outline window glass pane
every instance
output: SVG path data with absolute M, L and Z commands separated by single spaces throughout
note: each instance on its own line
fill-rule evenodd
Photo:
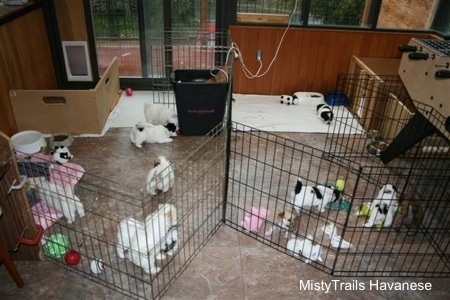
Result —
M 121 76 L 135 76 L 141 74 L 141 62 L 139 48 L 139 34 L 137 10 L 137 1 L 129 0 L 116 1 L 96 0 L 91 0 L 91 7 L 96 45 L 97 57 L 99 72 L 101 75 L 105 71 L 111 61 L 114 57 L 118 57 L 119 63 L 119 72 Z
M 245 18 L 245 14 L 257 14 L 266 16 L 260 18 L 262 24 L 266 19 L 266 23 L 276 23 L 282 20 L 287 23 L 295 7 L 295 13 L 292 19 L 292 24 L 300 24 L 300 14 L 303 0 L 238 0 L 237 3 L 238 23 L 239 21 L 239 14 L 243 15 L 245 19 L 241 22 L 252 22 L 253 18 Z M 278 15 L 282 15 L 287 16 L 284 18 L 273 18 L 264 15 L 271 15 L 269 14 Z
M 432 28 L 438 32 L 445 36 L 450 37 L 450 1 L 441 1 L 441 3 L 436 14 L 433 27 Z
M 371 1 L 361 0 L 311 0 L 308 25 L 319 25 L 342 26 L 363 26 L 365 17 L 366 1 L 368 8 Z
M 208 24 L 211 28 L 215 22 L 216 1 L 212 0 L 173 0 L 171 5 L 172 17 L 172 30 L 181 30 L 189 28 L 197 28 L 207 30 Z
M 379 28 L 400 29 L 427 30 L 431 28 L 431 25 L 438 1 L 434 0 L 383 0 L 381 6 L 377 26 Z

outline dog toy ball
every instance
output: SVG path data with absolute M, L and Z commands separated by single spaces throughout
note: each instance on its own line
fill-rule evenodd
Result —
M 365 202 L 363 203 L 362 203 L 361 207 L 358 213 L 356 214 L 359 216 L 370 216 L 371 208 L 370 210 L 371 204 L 370 202 Z
M 126 95 L 128 96 L 132 96 L 133 94 L 133 89 L 131 88 L 127 88 L 125 91 Z
M 50 236 L 45 245 L 44 248 L 45 253 L 51 256 L 56 258 L 60 258 L 61 257 L 67 253 L 70 247 L 70 245 L 68 237 L 62 234 L 57 233 Z
M 81 257 L 80 253 L 74 250 L 69 250 L 64 257 L 64 260 L 67 265 L 72 266 L 76 265 L 80 262 L 81 258 Z
M 337 191 L 342 192 L 343 192 L 343 191 L 345 187 L 345 180 L 343 179 L 338 179 L 335 184 L 335 187 Z
M 375 225 L 376 231 L 380 232 L 383 226 L 383 224 L 382 223 L 378 223 L 376 224 Z
M 94 274 L 98 274 L 102 273 L 105 269 L 104 263 L 103 263 L 102 259 L 93 259 L 95 260 L 91 260 L 90 265 L 91 272 Z

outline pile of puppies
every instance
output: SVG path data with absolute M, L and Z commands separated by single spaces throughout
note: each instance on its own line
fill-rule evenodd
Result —
M 131 129 L 130 136 L 131 141 L 136 147 L 141 148 L 143 143 L 168 143 L 173 141 L 172 138 L 178 136 L 178 121 L 176 113 L 165 105 L 161 104 L 147 103 L 144 106 L 144 111 L 146 122 L 139 122 Z
M 298 179 L 293 190 L 286 202 L 292 204 L 292 209 L 286 209 L 280 212 L 276 215 L 271 227 L 265 232 L 265 236 L 270 236 L 276 231 L 284 232 L 284 238 L 287 239 L 286 246 L 287 252 L 299 257 L 304 257 L 306 263 L 314 261 L 318 261 L 322 262 L 321 253 L 321 245 L 314 243 L 313 236 L 309 235 L 303 238 L 299 233 L 300 229 L 300 219 L 301 211 L 315 206 L 320 213 L 324 212 L 328 203 L 334 202 L 341 198 L 342 190 L 331 185 L 329 186 L 322 185 L 304 186 L 300 177 Z M 407 234 L 411 235 L 416 233 L 423 219 L 424 213 L 419 204 L 407 196 L 401 198 L 395 186 L 391 184 L 385 184 L 381 188 L 371 203 L 369 208 L 368 221 L 362 226 L 366 227 L 381 226 L 386 227 L 395 226 L 397 230 L 403 226 L 407 227 Z M 356 250 L 355 246 L 337 234 L 337 228 L 335 224 L 330 223 L 321 227 L 323 234 L 329 238 L 330 246 L 340 249 Z M 399 207 L 403 208 L 398 212 Z

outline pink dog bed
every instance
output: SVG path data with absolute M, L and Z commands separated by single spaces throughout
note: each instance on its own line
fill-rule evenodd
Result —
M 51 226 L 59 219 L 63 217 L 62 213 L 46 206 L 46 204 L 42 201 L 41 201 L 37 203 L 30 209 L 32 209 L 33 217 L 36 224 L 40 224 L 43 228 L 45 230 Z
M 86 170 L 80 165 L 73 163 L 66 163 L 62 165 L 54 163 L 51 155 L 46 155 L 39 153 L 32 156 L 31 162 L 53 162 L 52 166 L 50 170 L 49 181 L 57 185 L 63 186 L 64 188 L 73 187 L 80 180 Z

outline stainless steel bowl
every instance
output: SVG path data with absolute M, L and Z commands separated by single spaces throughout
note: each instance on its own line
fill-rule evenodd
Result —
M 379 140 L 375 140 L 373 141 L 367 145 L 367 148 L 368 152 L 374 155 L 379 156 L 386 150 L 389 145 L 385 142 Z

